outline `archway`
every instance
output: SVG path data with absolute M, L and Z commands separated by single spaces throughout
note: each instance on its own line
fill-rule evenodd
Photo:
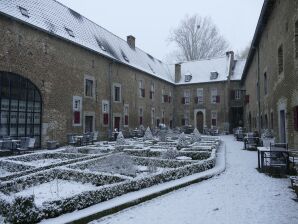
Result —
M 203 112 L 199 111 L 198 113 L 197 111 L 196 118 L 197 129 L 198 129 L 200 133 L 203 133 L 204 127 L 204 116 Z
M 42 99 L 40 92 L 36 86 L 29 80 L 19 75 L 13 73 L 5 72 L 0 72 L 0 115 L 1 119 L 0 124 L 0 137 L 9 136 L 13 138 L 26 137 L 34 137 L 36 140 L 36 146 L 40 147 L 41 137 Z

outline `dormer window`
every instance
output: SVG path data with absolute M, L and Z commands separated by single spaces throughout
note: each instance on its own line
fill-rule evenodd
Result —
M 122 56 L 125 61 L 129 62 L 129 60 L 125 53 L 121 50 L 121 52 Z
M 96 37 L 96 41 L 98 45 L 101 49 L 101 50 L 106 51 L 106 50 L 101 41 L 97 38 Z
M 185 76 L 185 82 L 190 82 L 192 79 L 192 74 L 191 73 L 187 73 Z
M 216 80 L 218 77 L 218 72 L 211 72 L 210 79 L 211 80 Z
M 66 27 L 65 28 L 65 29 L 69 35 L 69 36 L 74 37 L 75 37 L 74 32 L 70 29 Z
M 23 7 L 19 6 L 19 9 L 22 15 L 28 18 L 29 18 L 29 13 L 27 9 Z

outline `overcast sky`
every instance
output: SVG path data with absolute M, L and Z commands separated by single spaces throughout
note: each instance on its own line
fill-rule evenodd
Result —
M 137 0 L 108 0 L 104 1 L 92 0 L 57 0 L 65 5 L 73 9 L 89 19 L 120 37 L 126 40 L 126 36 L 131 34 L 136 37 L 136 46 L 160 59 L 165 59 L 166 55 L 174 50 L 175 46 L 167 41 L 170 30 L 178 26 L 180 21 L 187 15 L 199 14 L 201 16 L 209 16 L 217 26 L 222 34 L 228 41 L 231 47 L 235 52 L 240 51 L 246 47 L 250 42 L 253 36 L 263 2 L 263 0 L 163 0 L 149 0 L 145 1 Z

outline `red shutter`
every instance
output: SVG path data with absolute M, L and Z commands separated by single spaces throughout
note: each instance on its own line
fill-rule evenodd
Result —
M 109 121 L 109 116 L 106 112 L 103 116 L 103 121 L 104 125 L 108 125 Z
M 195 97 L 194 102 L 195 100 L 195 104 L 198 104 L 198 97 Z
M 75 111 L 74 114 L 74 124 L 80 124 L 80 112 L 79 111 Z
M 235 100 L 235 90 L 231 90 L 231 100 Z
M 220 96 L 216 96 L 216 103 L 220 103 Z
M 294 121 L 294 127 L 295 131 L 298 131 L 298 106 L 297 106 L 293 108 L 293 114 L 294 116 L 293 115 Z
M 125 115 L 125 125 L 128 125 L 128 115 Z
M 139 124 L 142 125 L 143 123 L 143 117 L 139 117 Z

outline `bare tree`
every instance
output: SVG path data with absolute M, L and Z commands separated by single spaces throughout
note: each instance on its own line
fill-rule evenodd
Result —
M 178 46 L 179 50 L 176 55 L 178 61 L 189 61 L 201 59 L 214 57 L 222 55 L 228 50 L 229 46 L 228 42 L 221 36 L 217 28 L 214 24 L 210 18 L 203 18 L 198 15 L 190 16 L 192 17 L 187 16 L 182 20 L 179 26 L 170 33 L 169 41 L 174 43 Z
M 240 53 L 237 53 L 236 57 L 240 59 L 246 59 L 248 56 L 250 49 L 251 44 L 247 45 Z

